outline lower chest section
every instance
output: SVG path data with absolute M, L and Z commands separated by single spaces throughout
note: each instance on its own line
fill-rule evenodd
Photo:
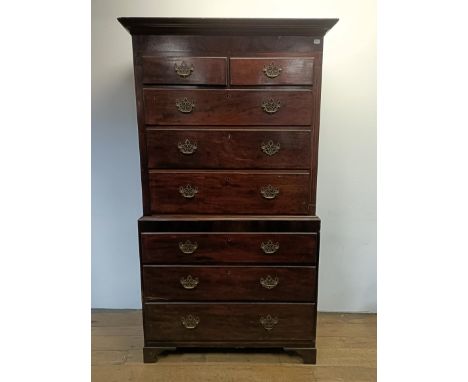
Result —
M 317 285 L 319 242 L 319 218 L 302 219 L 296 222 L 293 218 L 280 218 L 269 221 L 252 219 L 248 221 L 223 217 L 218 222 L 215 218 L 193 220 L 174 217 L 158 222 L 147 217 L 140 221 L 140 250 L 145 339 L 146 346 L 218 346 L 223 345 L 248 346 L 315 347 Z

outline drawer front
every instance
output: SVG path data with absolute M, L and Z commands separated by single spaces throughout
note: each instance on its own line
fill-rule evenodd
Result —
M 316 305 L 311 303 L 275 304 L 270 303 L 250 304 L 245 303 L 211 304 L 182 304 L 146 303 L 144 307 L 145 341 L 246 341 L 252 342 L 259 341 L 284 341 L 288 342 L 301 341 L 314 341 L 315 335 Z
M 273 264 L 316 264 L 317 248 L 317 233 L 292 234 L 274 233 L 246 234 L 240 233 L 141 233 L 141 259 L 143 264 L 223 264 L 250 263 Z
M 150 84 L 185 84 L 226 85 L 226 68 L 227 59 L 222 57 L 147 57 L 142 57 L 143 83 Z
M 147 265 L 142 267 L 144 296 L 145 301 L 284 301 L 315 302 L 316 267 L 308 267 L 218 266 L 153 266 Z
M 267 215 L 278 214 L 292 215 L 297 214 L 306 214 L 309 210 L 309 174 L 296 172 L 283 174 L 226 172 L 156 172 L 149 172 L 149 178 L 151 209 L 153 214 L 163 213 L 186 214 L 263 214 Z
M 308 58 L 299 57 L 295 58 L 230 58 L 230 83 L 233 85 L 313 85 L 313 79 L 314 58 Z
M 158 169 L 255 169 L 309 169 L 311 161 L 310 151 L 311 143 L 310 131 L 273 131 L 269 130 L 253 131 L 212 130 L 208 131 L 192 130 L 147 130 L 147 149 L 148 167 Z
M 255 90 L 235 89 L 225 90 L 203 89 L 190 90 L 174 89 L 154 89 L 144 88 L 145 122 L 150 125 L 294 125 L 310 125 L 312 121 L 312 91 L 307 89 L 297 90 Z

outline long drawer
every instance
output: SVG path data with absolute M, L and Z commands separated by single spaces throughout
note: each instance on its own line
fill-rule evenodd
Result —
M 224 233 L 156 233 L 143 232 L 140 236 L 141 246 L 141 260 L 143 264 L 250 264 L 254 263 L 267 264 L 316 264 L 318 238 L 316 233 L 291 234 L 287 233 L 238 233 L 234 232 Z
M 260 303 L 255 305 L 247 303 L 227 303 L 221 304 L 199 303 L 169 303 L 145 303 L 144 308 L 145 341 L 184 341 L 188 342 L 205 341 L 246 341 L 250 342 L 261 341 L 284 341 L 288 342 L 301 341 L 314 341 L 316 309 L 316 305 L 312 303 Z
M 310 131 L 306 130 L 291 130 L 285 131 L 263 130 L 246 131 L 230 130 L 161 130 L 147 129 L 146 134 L 148 167 L 158 169 L 250 169 L 310 169 L 311 158 L 310 151 L 311 142 Z
M 233 266 L 153 266 L 147 265 L 142 267 L 143 292 L 145 301 L 292 301 L 315 302 L 316 267 L 299 267 Z
M 309 172 L 270 173 L 258 172 L 157 172 L 151 171 L 149 175 L 149 181 L 151 208 L 153 214 L 163 213 L 184 214 L 257 214 L 271 215 L 276 214 L 292 215 L 297 214 L 307 214 L 313 207 L 308 205 L 309 195 Z
M 308 89 L 294 90 L 271 90 L 267 89 L 259 90 L 233 89 L 222 90 L 206 89 L 194 89 L 196 90 L 167 88 L 161 89 L 143 88 L 144 97 L 145 123 L 149 125 L 281 125 L 310 125 L 312 121 L 312 91 Z

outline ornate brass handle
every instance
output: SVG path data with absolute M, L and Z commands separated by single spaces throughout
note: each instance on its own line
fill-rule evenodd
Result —
M 193 289 L 198 286 L 199 280 L 197 277 L 192 277 L 191 275 L 186 276 L 188 277 L 182 277 L 180 280 L 181 285 L 186 289 Z
M 269 78 L 275 78 L 279 76 L 281 74 L 282 68 L 278 66 L 273 62 L 271 62 L 271 63 L 264 67 L 263 70 L 264 74 Z
M 197 143 L 195 142 L 191 143 L 189 139 L 185 139 L 185 141 L 183 142 L 178 142 L 178 148 L 181 153 L 185 155 L 189 155 L 194 153 L 197 149 Z
M 189 314 L 189 315 L 181 317 L 181 322 L 184 327 L 188 329 L 193 329 L 197 327 L 200 321 L 199 317 Z
M 192 198 L 198 193 L 198 189 L 197 188 L 192 186 L 189 184 L 185 185 L 187 186 L 180 186 L 179 189 L 179 193 L 185 198 L 191 199 Z
M 176 106 L 179 111 L 183 113 L 191 113 L 195 107 L 195 104 L 193 100 L 189 100 L 187 99 L 189 98 L 185 97 L 181 99 L 176 99 Z
M 265 288 L 270 290 L 277 286 L 279 283 L 279 278 L 275 276 L 274 279 L 272 276 L 268 275 L 264 278 L 260 278 L 260 284 Z
M 198 246 L 197 242 L 192 243 L 190 240 L 188 240 L 184 242 L 179 242 L 179 249 L 185 254 L 192 254 L 197 250 Z
M 175 72 L 182 78 L 186 78 L 190 76 L 194 70 L 194 69 L 193 65 L 188 66 L 183 60 L 179 66 L 177 63 L 175 63 L 174 68 Z
M 275 113 L 279 110 L 281 105 L 280 101 L 276 100 L 273 100 L 273 98 L 269 98 L 269 99 L 262 102 L 262 108 L 266 113 L 271 114 Z
M 269 184 L 269 185 L 262 187 L 260 191 L 262 195 L 265 199 L 274 199 L 280 193 L 279 189 Z
M 280 149 L 280 143 L 275 144 L 272 140 L 267 141 L 269 142 L 262 142 L 261 147 L 262 151 L 266 154 L 270 156 L 271 156 L 277 153 Z
M 279 243 L 273 243 L 272 240 L 270 240 L 266 242 L 267 243 L 263 242 L 261 244 L 261 248 L 265 254 L 274 254 L 279 248 Z
M 266 315 L 268 316 L 261 316 L 259 321 L 264 328 L 265 330 L 269 331 L 273 329 L 274 327 L 279 321 L 277 317 L 274 317 L 270 315 Z

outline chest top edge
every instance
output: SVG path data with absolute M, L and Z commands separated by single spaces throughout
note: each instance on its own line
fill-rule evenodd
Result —
M 335 18 L 299 19 L 273 19 L 259 18 L 255 19 L 235 18 L 158 18 L 136 17 L 120 17 L 116 20 L 132 35 L 149 34 L 164 34 L 201 35 L 205 34 L 212 35 L 267 35 L 324 36 L 339 20 Z

